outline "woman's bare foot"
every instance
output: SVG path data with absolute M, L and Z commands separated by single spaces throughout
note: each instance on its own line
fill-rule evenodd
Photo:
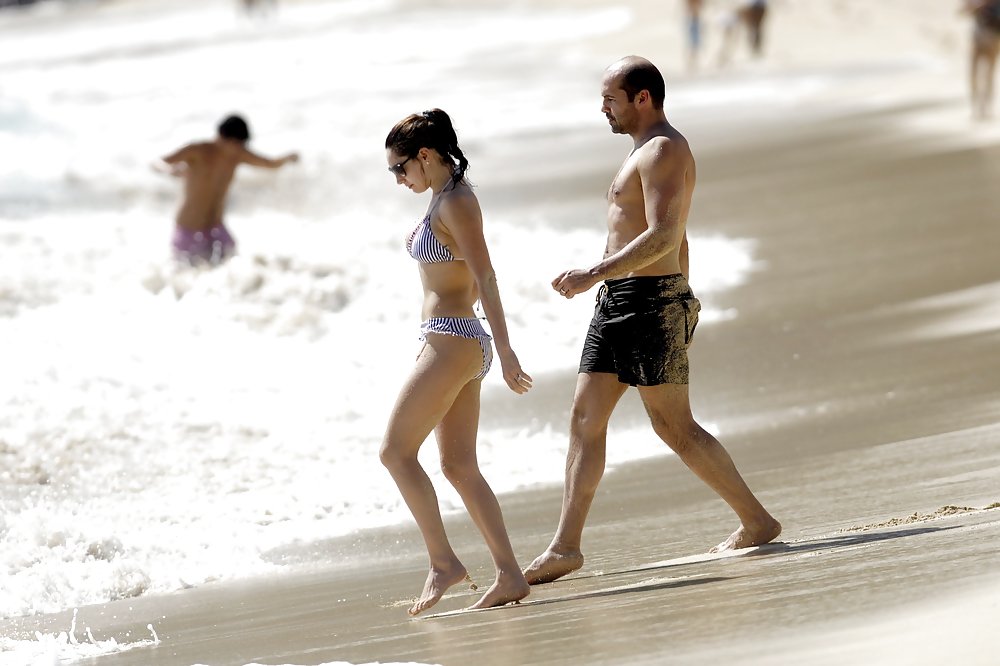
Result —
M 499 606 L 518 601 L 526 597 L 530 592 L 530 587 L 526 579 L 520 571 L 516 571 L 510 574 L 500 573 L 494 583 L 478 602 L 469 607 L 473 609 L 488 608 Z
M 715 553 L 751 547 L 771 542 L 780 535 L 782 527 L 778 521 L 769 516 L 769 520 L 760 525 L 755 525 L 753 529 L 747 528 L 743 524 L 724 541 L 711 549 L 709 553 Z
M 421 595 L 408 612 L 412 617 L 436 604 L 450 587 L 464 580 L 471 581 L 464 566 L 459 563 L 452 567 L 445 570 L 431 566 L 423 591 Z M 471 589 L 476 589 L 473 583 Z
M 533 561 L 523 572 L 527 582 L 531 585 L 546 583 L 553 581 L 581 568 L 584 562 L 584 558 L 581 552 L 577 551 L 557 552 L 550 547 Z

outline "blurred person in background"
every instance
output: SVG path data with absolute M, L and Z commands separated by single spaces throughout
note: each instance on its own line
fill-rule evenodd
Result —
M 739 10 L 742 22 L 746 29 L 750 49 L 753 55 L 758 56 L 762 55 L 763 43 L 763 26 L 765 18 L 767 14 L 767 4 L 766 0 L 751 0 Z
M 702 18 L 703 0 L 684 0 L 685 4 L 685 10 L 686 28 L 688 48 L 688 68 L 693 71 L 697 69 L 702 40 L 702 29 L 703 23 Z
M 767 15 L 767 0 L 740 0 L 739 4 L 734 8 L 724 20 L 722 47 L 720 51 L 719 64 L 724 66 L 728 64 L 736 47 L 736 40 L 741 29 L 746 31 L 750 52 L 755 57 L 759 57 L 763 54 L 764 36 L 763 32 L 765 19 Z
M 436 604 L 448 588 L 470 577 L 448 541 L 433 484 L 417 458 L 419 449 L 431 432 L 435 432 L 442 472 L 457 491 L 486 543 L 497 572 L 494 584 L 472 608 L 486 608 L 518 601 L 529 594 L 530 588 L 516 561 L 497 498 L 478 468 L 477 451 L 481 383 L 493 363 L 491 338 L 474 312 L 474 303 L 479 300 L 490 326 L 506 385 L 518 395 L 527 392 L 532 384 L 511 347 L 496 278 L 484 235 L 482 214 L 477 197 L 465 176 L 469 163 L 460 147 L 449 115 L 439 108 L 402 118 L 390 131 L 385 142 L 387 165 L 397 182 L 416 194 L 431 193 L 426 213 L 407 237 L 406 249 L 417 264 L 423 291 L 421 335 L 424 344 L 392 410 L 379 455 L 416 521 L 426 546 L 431 566 L 422 592 L 408 612 L 413 616 Z
M 248 16 L 258 15 L 262 16 L 266 16 L 277 11 L 277 0 L 239 0 L 239 4 Z
M 251 136 L 246 120 L 237 115 L 231 115 L 221 122 L 215 139 L 211 141 L 191 143 L 164 157 L 154 165 L 159 171 L 185 179 L 184 198 L 176 216 L 176 223 L 172 242 L 174 255 L 179 261 L 193 265 L 219 265 L 235 253 L 236 245 L 223 220 L 227 195 L 237 167 L 242 164 L 269 169 L 276 169 L 299 159 L 298 154 L 293 153 L 274 159 L 259 155 L 245 147 Z
M 961 10 L 972 15 L 973 25 L 969 77 L 973 119 L 984 120 L 992 117 L 996 62 L 1000 53 L 1000 0 L 964 0 Z

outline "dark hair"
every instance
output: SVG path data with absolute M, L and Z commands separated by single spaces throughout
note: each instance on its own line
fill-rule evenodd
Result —
M 636 58 L 630 60 L 620 69 L 621 87 L 625 92 L 629 102 L 633 101 L 635 96 L 643 90 L 647 90 L 650 94 L 654 109 L 662 109 L 665 96 L 665 85 L 663 77 L 657 68 L 647 60 Z
M 250 139 L 250 134 L 248 126 L 245 120 L 241 117 L 237 115 L 230 115 L 221 122 L 218 127 L 218 132 L 221 137 L 237 140 L 244 143 Z
M 457 136 L 450 118 L 442 109 L 435 108 L 418 114 L 411 114 L 397 123 L 390 131 L 386 138 L 385 147 L 393 150 L 402 157 L 413 158 L 422 147 L 434 149 L 444 158 L 453 164 L 453 180 L 457 183 L 463 179 L 469 166 L 468 161 L 458 145 Z

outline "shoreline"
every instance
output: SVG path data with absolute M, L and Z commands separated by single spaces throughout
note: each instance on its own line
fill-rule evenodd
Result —
M 992 652 L 984 633 L 973 643 L 964 640 L 1000 617 L 1000 600 L 989 594 L 1000 586 L 992 561 L 993 544 L 1000 533 L 1000 508 L 979 507 L 953 513 L 946 509 L 913 517 L 897 512 L 899 524 L 866 526 L 864 516 L 810 529 L 791 519 L 781 540 L 757 554 L 649 567 L 661 560 L 703 554 L 725 521 L 726 510 L 671 458 L 642 466 L 634 464 L 607 475 L 586 534 L 589 557 L 584 569 L 556 583 L 535 587 L 524 605 L 437 618 L 407 618 L 405 609 L 424 574 L 422 546 L 414 528 L 358 536 L 369 553 L 405 544 L 405 552 L 349 567 L 294 571 L 244 581 L 212 584 L 155 598 L 139 598 L 79 609 L 77 639 L 84 642 L 84 626 L 100 641 L 115 635 L 121 643 L 148 637 L 147 621 L 152 624 L 161 644 L 73 663 L 132 664 L 141 654 L 142 664 L 217 664 L 399 661 L 450 665 L 476 661 L 483 664 L 526 663 L 655 663 L 667 654 L 685 664 L 750 652 L 749 663 L 832 663 L 848 654 L 859 663 L 934 664 L 926 655 L 947 655 L 966 664 L 987 664 Z M 555 488 L 501 498 L 520 558 L 529 542 L 540 544 L 549 536 L 534 507 L 557 499 Z M 492 571 L 469 519 L 457 515 L 445 520 L 454 543 L 478 581 Z M 5 636 L 16 625 L 49 633 L 68 630 L 74 614 L 68 612 L 2 624 Z M 431 612 L 455 611 L 473 602 L 479 595 L 455 586 Z M 900 442 L 890 454 L 870 452 L 857 463 L 875 469 L 900 454 L 913 455 L 912 447 Z M 677 485 L 670 511 L 658 510 L 656 480 L 665 478 Z M 786 507 L 790 496 L 815 481 L 804 477 L 798 487 L 762 492 L 765 501 Z M 848 497 L 871 481 L 861 474 L 850 484 L 838 484 Z M 863 507 L 868 499 L 861 492 L 851 507 Z M 975 608 L 979 614 L 960 622 L 963 613 Z M 951 492 L 946 478 L 937 494 Z M 931 645 L 921 642 L 929 634 L 938 637 Z M 537 525 L 526 540 L 524 525 Z M 926 448 L 937 449 L 943 442 L 928 441 Z M 623 504 L 629 507 L 628 519 L 620 516 Z M 715 627 L 727 628 L 722 642 Z M 639 639 L 656 635 L 654 645 Z

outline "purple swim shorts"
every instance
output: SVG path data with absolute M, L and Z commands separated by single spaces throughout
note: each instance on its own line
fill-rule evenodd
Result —
M 235 242 L 225 226 L 220 223 L 202 231 L 193 231 L 177 226 L 173 235 L 172 244 L 175 257 L 179 260 L 194 263 L 206 262 L 213 265 L 219 264 L 229 258 L 235 251 Z

